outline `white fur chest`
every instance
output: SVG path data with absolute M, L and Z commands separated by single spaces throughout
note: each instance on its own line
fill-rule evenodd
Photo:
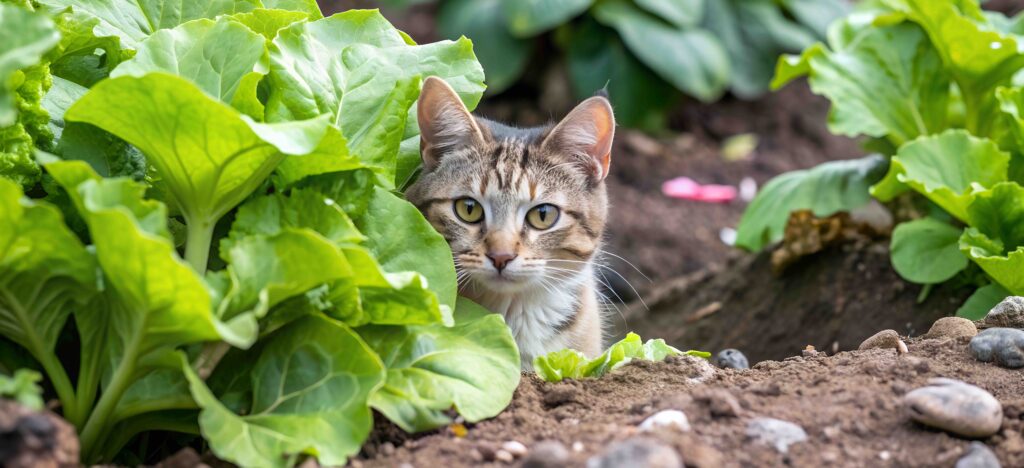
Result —
M 586 270 L 576 278 L 562 283 L 555 287 L 546 288 L 538 286 L 514 293 L 499 293 L 480 288 L 470 288 L 462 293 L 493 312 L 503 315 L 519 348 L 523 370 L 532 370 L 532 362 L 535 357 L 569 347 L 568 339 L 559 329 L 578 312 L 581 288 L 590 272 Z

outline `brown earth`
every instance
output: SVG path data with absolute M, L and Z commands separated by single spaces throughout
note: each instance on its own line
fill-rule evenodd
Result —
M 637 362 L 603 378 L 550 384 L 525 374 L 511 406 L 496 418 L 469 426 L 463 438 L 456 436 L 451 428 L 409 440 L 386 441 L 378 437 L 351 466 L 380 467 L 388 466 L 443 467 L 516 465 L 493 460 L 496 447 L 508 441 L 518 441 L 531 450 L 541 441 L 553 440 L 571 448 L 568 466 L 583 466 L 589 458 L 598 455 L 615 442 L 637 436 L 637 424 L 660 409 L 681 409 L 688 417 L 693 430 L 683 433 L 664 431 L 647 436 L 673 447 L 688 466 L 951 466 L 965 451 L 971 441 L 913 423 L 902 409 L 901 397 L 910 390 L 925 385 L 930 377 L 947 377 L 963 380 L 988 390 L 1003 404 L 1004 418 L 999 433 L 981 441 L 994 451 L 1004 466 L 1024 466 L 1024 373 L 978 362 L 966 353 L 967 339 L 913 339 L 908 341 L 909 354 L 899 355 L 892 349 L 841 352 L 829 357 L 797 357 L 760 363 L 750 370 L 716 370 L 697 358 L 672 358 L 666 363 Z M 786 456 L 745 436 L 746 425 L 754 417 L 772 417 L 798 424 L 806 431 L 809 440 L 791 446 Z

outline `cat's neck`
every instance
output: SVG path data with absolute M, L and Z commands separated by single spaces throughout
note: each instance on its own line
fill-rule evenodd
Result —
M 533 357 L 562 349 L 571 345 L 563 332 L 576 320 L 585 296 L 594 294 L 594 275 L 593 266 L 589 264 L 577 273 L 563 280 L 542 285 L 538 283 L 513 293 L 496 292 L 485 288 L 481 285 L 469 284 L 461 290 L 460 294 L 480 304 L 493 312 L 501 314 L 510 328 L 520 348 L 524 366 L 528 369 Z

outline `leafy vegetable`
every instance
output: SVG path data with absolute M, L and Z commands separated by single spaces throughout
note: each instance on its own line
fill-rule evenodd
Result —
M 585 98 L 608 85 L 619 121 L 632 126 L 663 127 L 666 109 L 681 92 L 706 102 L 718 99 L 727 89 L 742 97 L 753 97 L 767 91 L 773 63 L 780 53 L 800 50 L 824 35 L 824 26 L 846 11 L 843 1 L 702 0 L 648 0 L 494 1 L 442 0 L 438 15 L 439 30 L 447 37 L 469 36 L 477 46 L 477 53 L 488 74 L 490 92 L 502 92 L 520 80 L 531 58 L 537 37 L 549 36 L 568 64 L 570 81 L 578 98 Z
M 567 378 L 575 379 L 600 376 L 626 365 L 634 359 L 660 361 L 669 356 L 686 354 L 709 359 L 710 353 L 692 350 L 684 352 L 666 344 L 663 339 L 652 339 L 644 343 L 638 335 L 629 332 L 626 338 L 612 345 L 601 355 L 593 359 L 588 359 L 580 352 L 570 349 L 566 349 L 535 358 L 533 365 L 539 376 L 548 382 L 557 382 Z
M 0 397 L 11 399 L 30 409 L 38 411 L 44 409 L 44 403 L 42 399 L 42 390 L 37 383 L 43 378 L 39 373 L 25 369 L 20 369 L 11 376 L 0 374 Z
M 840 211 L 856 209 L 871 200 L 867 189 L 883 175 L 887 164 L 884 157 L 873 155 L 858 160 L 829 162 L 808 170 L 789 172 L 770 181 L 761 191 L 744 213 L 737 230 L 736 245 L 751 250 L 758 250 L 771 243 L 781 240 L 790 211 L 809 209 L 819 216 L 827 216 Z
M 1024 292 L 1024 187 L 1024 122 L 1021 118 L 1022 92 L 1014 78 L 1024 66 L 1024 51 L 1009 19 L 995 12 L 983 13 L 977 1 L 933 2 L 926 0 L 885 0 L 870 3 L 828 29 L 828 45 L 814 44 L 798 57 L 782 57 L 772 86 L 779 87 L 799 76 L 808 76 L 812 90 L 831 99 L 830 126 L 833 132 L 851 136 L 865 135 L 874 138 L 868 145 L 885 151 L 890 158 L 887 175 L 870 189 L 870 194 L 884 203 L 899 197 L 922 198 L 934 205 L 933 216 L 905 222 L 895 227 L 891 244 L 893 268 L 906 280 L 930 285 L 950 280 L 975 262 L 988 277 L 970 279 L 982 286 L 957 313 L 977 319 L 999 298 Z M 765 232 L 763 219 L 782 220 L 791 208 L 787 191 L 774 190 L 796 177 L 788 173 L 769 183 L 748 208 L 739 230 L 738 245 L 755 249 L 766 243 L 748 240 Z M 864 188 L 834 184 L 819 187 L 815 197 L 829 199 L 843 194 L 866 201 Z M 778 237 L 778 231 L 771 231 L 759 239 L 766 242 Z
M 972 320 L 979 320 L 985 317 L 989 311 L 1011 294 L 1003 288 L 997 284 L 990 284 L 979 288 L 973 293 L 957 311 L 956 316 L 963 317 Z
M 483 75 L 467 40 L 416 46 L 374 11 L 351 11 L 324 19 L 312 0 L 229 0 L 183 5 L 156 0 L 114 3 L 44 0 L 45 12 L 0 3 L 0 24 L 13 17 L 49 32 L 48 44 L 19 48 L 9 62 L 5 42 L 0 43 L 4 93 L 13 91 L 18 121 L 0 129 L 15 157 L 0 160 L 0 368 L 36 367 L 46 373 L 45 398 L 59 398 L 61 414 L 76 427 L 82 446 L 82 463 L 150 464 L 141 434 L 162 430 L 203 436 L 202 441 L 183 436 L 170 442 L 208 448 L 224 460 L 244 466 L 291 466 L 307 455 L 324 464 L 342 465 L 359 449 L 372 427 L 372 406 L 412 431 L 437 427 L 453 409 L 473 421 L 495 415 L 507 405 L 519 379 L 519 355 L 502 319 L 468 303 L 456 305 L 456 278 L 450 248 L 416 209 L 392 190 L 416 171 L 418 135 L 413 106 L 425 74 L 445 76 L 474 105 L 483 92 Z M 0 378 L 0 392 L 26 395 L 30 373 L 21 372 L 15 384 Z M 302 94 L 313 83 L 332 86 L 333 95 Z M 395 400 L 400 392 L 416 392 L 418 399 Z

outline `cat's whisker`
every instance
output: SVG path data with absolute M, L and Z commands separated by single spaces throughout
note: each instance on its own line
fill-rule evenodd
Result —
M 653 280 L 644 273 L 636 266 L 634 264 L 623 257 L 613 253 L 603 248 L 600 252 L 602 254 L 606 254 L 615 258 L 625 263 L 633 269 L 647 280 L 653 283 Z
M 588 262 L 564 259 L 550 259 L 549 262 L 562 262 L 584 264 L 591 264 L 598 267 L 598 273 L 602 269 L 609 270 L 620 278 L 633 292 L 646 310 L 650 309 L 636 288 L 622 275 L 613 268 L 605 264 L 595 261 Z M 620 302 L 625 302 L 614 290 L 610 285 L 609 282 L 602 282 L 603 285 L 619 298 Z M 607 280 L 603 273 L 600 275 Z

